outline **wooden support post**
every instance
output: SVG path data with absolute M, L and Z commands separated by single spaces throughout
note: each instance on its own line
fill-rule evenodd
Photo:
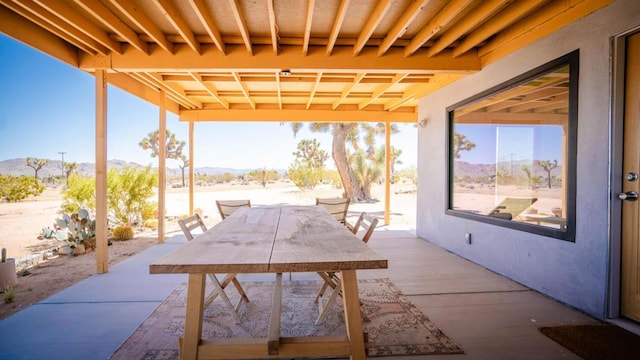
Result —
M 95 76 L 96 106 L 96 126 L 95 155 L 96 195 L 96 214 L 95 218 L 96 222 L 95 234 L 96 238 L 96 259 L 97 273 L 100 274 L 108 272 L 108 246 L 107 211 L 107 85 L 105 69 L 95 69 Z
M 189 124 L 189 214 L 191 217 L 194 213 L 194 189 L 195 185 L 194 172 L 194 121 L 190 119 Z
M 390 122 L 387 121 L 385 124 L 385 186 L 385 210 L 384 221 L 385 225 L 389 225 L 390 221 L 390 184 L 391 180 L 390 178 L 391 174 L 390 170 L 391 162 L 391 146 L 390 142 L 391 126 Z
M 164 90 L 160 90 L 159 128 L 158 156 L 159 160 L 158 203 L 158 243 L 164 243 L 165 239 L 165 215 L 166 181 L 166 103 L 166 94 Z

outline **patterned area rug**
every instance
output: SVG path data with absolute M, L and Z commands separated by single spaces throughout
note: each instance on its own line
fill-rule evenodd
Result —
M 359 293 L 364 311 L 372 321 L 364 324 L 364 331 L 368 334 L 367 354 L 372 357 L 379 356 L 463 353 L 462 349 L 452 341 L 434 324 L 388 279 L 375 279 L 358 281 Z M 110 359 L 136 359 L 153 360 L 178 359 L 178 338 L 183 336 L 186 300 L 186 284 L 179 285 L 138 329 L 126 341 Z M 314 302 L 315 294 L 321 285 L 321 281 L 284 281 L 283 286 L 281 326 L 281 337 L 346 334 L 341 301 L 335 303 L 321 324 L 314 325 L 319 310 Z M 218 299 L 205 310 L 203 325 L 203 338 L 258 337 L 267 337 L 273 282 L 242 282 L 250 301 L 242 306 L 240 324 L 236 324 L 230 312 L 220 304 Z M 229 290 L 229 297 L 235 305 L 237 296 L 235 290 Z

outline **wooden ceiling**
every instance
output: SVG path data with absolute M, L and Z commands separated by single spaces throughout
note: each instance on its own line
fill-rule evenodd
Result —
M 163 90 L 167 97 L 167 109 L 178 114 L 182 120 L 207 121 L 367 121 L 416 122 L 419 98 L 485 66 L 608 4 L 609 0 L 221 0 L 0 0 L 0 31 L 64 62 L 90 73 L 105 68 L 109 83 L 158 105 Z

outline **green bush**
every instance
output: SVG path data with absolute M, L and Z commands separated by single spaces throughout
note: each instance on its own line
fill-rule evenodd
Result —
M 25 176 L 21 176 L 17 177 L 9 175 L 8 176 L 0 175 L 0 201 L 17 202 L 25 199 L 31 196 L 35 196 L 39 195 L 43 192 L 45 187 L 39 184 L 36 178 Z
M 142 170 L 131 167 L 119 170 L 115 168 L 110 169 L 107 175 L 107 201 L 109 221 L 117 225 L 126 225 L 141 224 L 145 217 L 152 215 L 156 205 L 153 201 L 146 200 L 154 194 L 153 188 L 157 185 L 158 181 L 156 174 L 148 167 Z M 95 212 L 95 178 L 74 175 L 69 178 L 69 185 L 63 192 L 64 201 L 62 207 L 62 212 L 69 213 L 77 211 L 81 208 L 85 208 Z

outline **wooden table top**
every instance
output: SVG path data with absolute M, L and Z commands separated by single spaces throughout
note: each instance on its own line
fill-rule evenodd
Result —
M 321 206 L 265 206 L 239 209 L 230 216 L 182 247 L 151 264 L 150 274 L 167 273 L 267 273 L 370 269 L 388 268 L 387 260 L 378 255 L 356 236 L 339 223 Z

